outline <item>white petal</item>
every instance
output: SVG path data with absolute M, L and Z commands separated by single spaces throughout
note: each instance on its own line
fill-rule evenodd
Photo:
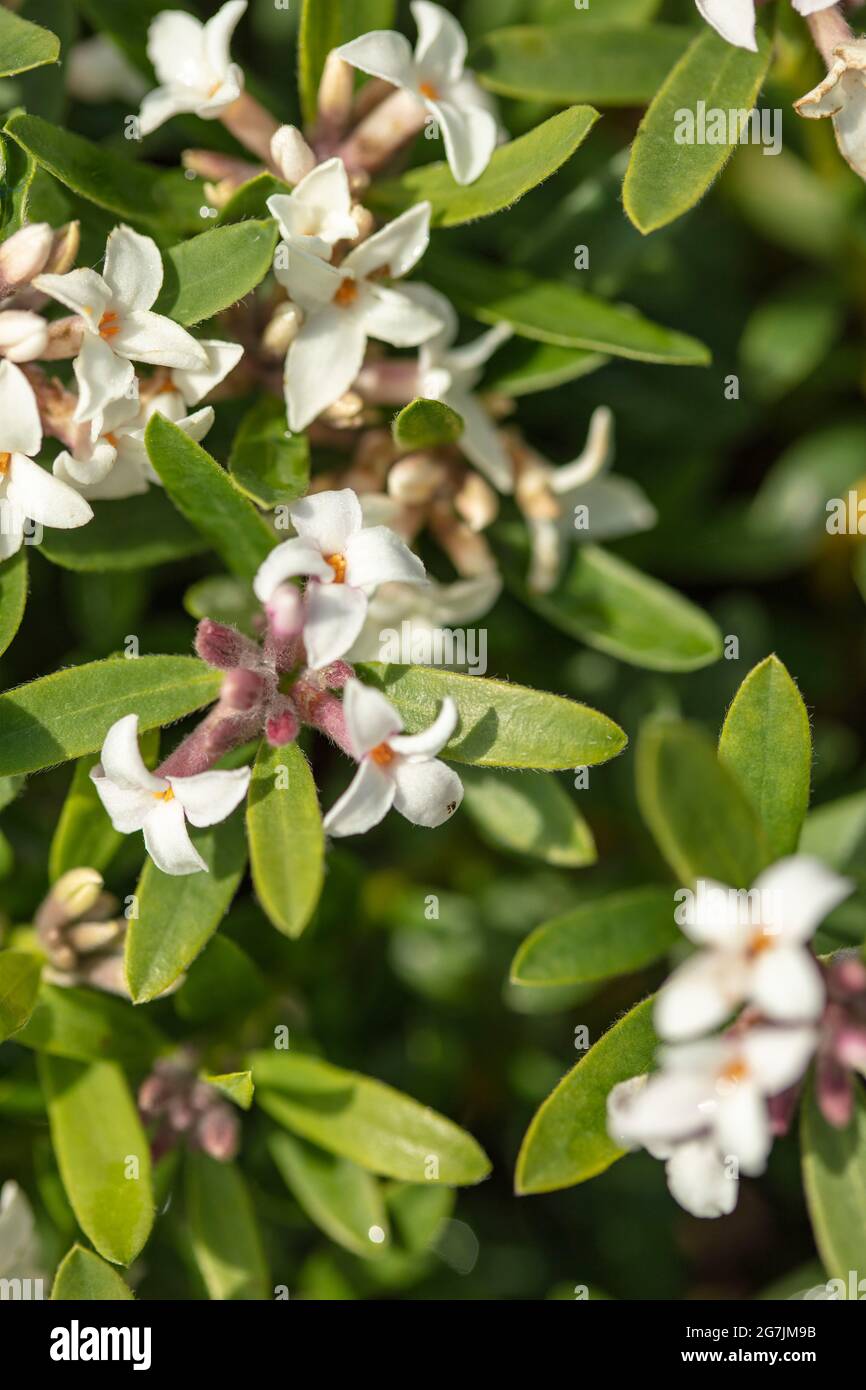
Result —
M 234 103 L 242 93 L 244 86 L 244 75 L 242 70 L 237 64 L 231 63 L 225 77 L 216 90 L 208 90 L 194 110 L 203 119 L 215 119 L 228 106 Z
M 314 582 L 309 585 L 306 594 L 306 616 L 304 626 L 304 641 L 308 663 L 313 669 L 320 669 L 345 655 L 357 638 L 363 626 L 367 610 L 367 599 L 363 592 L 343 584 L 323 584 Z
M 699 881 L 695 891 L 683 903 L 682 926 L 686 935 L 697 944 L 713 946 L 723 949 L 734 949 L 747 943 L 751 934 L 749 924 L 741 922 L 740 900 L 735 890 L 714 880 L 704 879 Z
M 703 951 L 686 961 L 676 969 L 658 993 L 654 1015 L 655 1025 L 660 1036 L 673 1041 L 695 1037 L 720 1025 L 745 997 L 748 979 L 747 968 L 741 956 L 714 951 Z
M 298 535 L 324 555 L 343 554 L 350 539 L 360 532 L 363 522 L 361 507 L 357 494 L 350 488 L 315 493 L 290 506 L 289 515 Z
M 666 1165 L 666 1176 L 670 1192 L 680 1206 L 697 1218 L 714 1218 L 728 1214 L 734 1210 L 738 1195 L 738 1181 L 727 1169 L 711 1140 L 697 1139 L 676 1146 Z
M 262 603 L 267 603 L 281 584 L 288 579 L 299 576 L 312 576 L 322 579 L 332 580 L 334 570 L 324 559 L 319 548 L 302 537 L 288 539 L 271 551 L 258 570 L 253 584 L 254 592 Z
M 608 468 L 613 458 L 614 444 L 614 415 L 606 405 L 595 408 L 591 417 L 584 448 L 579 456 L 570 462 L 555 469 L 551 481 L 551 487 L 557 494 L 565 494 L 583 486 Z
M 211 826 L 226 819 L 246 796 L 251 776 L 251 769 L 247 767 L 236 770 L 214 770 L 187 777 L 169 777 L 168 780 L 190 823 L 198 827 Z
M 19 453 L 33 457 L 40 452 L 42 441 L 42 429 L 38 406 L 34 392 L 25 374 L 16 365 L 4 359 L 0 364 L 0 452 Z
M 369 75 L 381 78 L 397 87 L 410 87 L 414 85 L 414 62 L 412 49 L 408 41 L 402 34 L 392 31 L 379 30 L 368 33 L 336 49 L 336 54 L 346 62 Z
M 357 227 L 351 215 L 352 201 L 346 169 L 341 159 L 334 157 L 317 166 L 299 182 L 290 195 L 274 195 L 267 200 L 267 208 L 275 218 L 285 239 L 290 241 L 294 236 L 320 237 L 331 247 L 342 238 L 353 239 L 357 234 Z
M 93 457 L 95 462 L 99 456 L 110 461 L 107 471 L 95 470 L 100 475 L 91 483 L 84 482 L 75 474 L 85 472 L 66 452 L 58 455 L 54 462 L 53 471 L 62 481 L 67 482 L 89 501 L 102 500 L 118 500 L 143 494 L 149 490 L 150 484 L 147 462 L 141 460 L 137 453 L 131 450 L 129 436 L 125 436 L 117 453 L 107 444 L 103 454 L 101 445 L 96 447 Z
M 793 6 L 796 11 L 803 16 L 818 12 L 829 7 L 837 2 L 837 0 L 792 0 Z
M 859 73 L 844 76 L 840 85 L 843 89 L 843 105 L 834 119 L 834 130 L 840 151 L 851 166 L 861 177 L 866 178 L 866 87 Z M 803 110 L 799 114 L 809 114 Z
M 177 798 L 167 802 L 159 801 L 147 816 L 143 826 L 145 846 L 156 866 L 166 874 L 177 876 L 207 870 L 207 866 L 190 839 L 186 826 L 184 810 Z
M 755 0 L 696 0 L 698 9 L 702 16 L 727 42 L 757 52 L 755 37 Z
M 147 769 L 141 757 L 138 742 L 138 716 L 132 713 L 115 722 L 108 731 L 101 750 L 101 772 L 112 782 L 121 788 L 156 793 L 164 792 L 168 785 L 166 779 L 156 776 Z
M 387 582 L 424 583 L 425 570 L 422 562 L 390 528 L 381 526 L 365 528 L 350 536 L 342 546 L 347 560 L 346 582 L 353 587 L 375 586 Z
M 751 974 L 749 998 L 768 1018 L 780 1021 L 805 1021 L 819 1018 L 823 1010 L 826 994 L 821 973 L 815 960 L 807 949 L 796 946 L 779 946 L 763 950 L 755 960 Z
M 102 774 L 98 766 L 91 770 L 90 776 L 96 791 L 110 819 L 115 830 L 122 834 L 128 834 L 142 829 L 146 818 L 154 808 L 154 798 L 151 792 L 117 786 L 113 781 Z
M 443 401 L 460 414 L 464 422 L 464 430 L 458 442 L 459 449 L 491 483 L 502 493 L 509 494 L 513 491 L 513 468 L 511 460 L 493 421 L 478 400 L 467 392 L 453 388 L 442 397 Z
M 85 524 L 93 518 L 92 508 L 73 488 L 23 454 L 17 453 L 12 455 L 8 476 L 7 497 L 13 505 L 20 507 L 24 514 L 40 524 L 59 529 L 73 529 Z
M 452 370 L 464 374 L 469 373 L 474 374 L 482 368 L 502 345 L 514 336 L 514 331 L 509 323 L 498 323 L 471 341 L 453 349 L 448 356 L 448 363 Z
M 247 0 L 228 0 L 204 26 L 205 54 L 214 74 L 221 76 L 227 73 L 231 61 L 230 50 L 231 40 L 236 27 L 247 8 Z
M 410 759 L 435 757 L 447 743 L 457 726 L 458 716 L 456 704 L 450 696 L 446 696 L 443 700 L 438 714 L 433 723 L 426 729 L 412 735 L 399 735 L 391 740 L 391 745 L 396 752 Z
M 397 279 L 408 273 L 421 258 L 429 245 L 431 205 L 425 201 L 412 207 L 368 238 L 349 253 L 342 265 L 359 278 L 365 278 L 376 272 L 384 271 L 391 279 Z
M 34 277 L 33 286 L 83 318 L 92 331 L 96 332 L 99 323 L 111 300 L 111 292 L 103 277 L 90 268 L 80 268 L 63 275 L 47 274 Z
M 778 861 L 758 876 L 751 889 L 759 893 L 762 906 L 762 921 L 777 940 L 791 943 L 808 941 L 824 918 L 854 891 L 854 882 L 837 874 L 815 857 L 804 855 L 795 855 Z
M 13 506 L 4 495 L 5 489 L 0 486 L 0 563 L 18 552 L 23 544 L 26 515 L 18 508 Z
M 427 0 L 414 0 L 410 7 L 418 29 L 418 38 L 415 51 L 415 62 L 422 75 L 445 84 L 457 82 L 462 74 L 467 54 L 467 41 L 465 33 L 457 20 L 442 7 Z
M 63 451 L 55 457 L 52 470 L 55 476 L 77 488 L 92 486 L 103 482 L 112 470 L 117 458 L 117 448 L 104 440 L 99 438 L 85 456 L 76 458 L 67 451 Z
M 649 1074 L 641 1074 L 615 1085 L 608 1095 L 606 1105 L 606 1126 L 609 1135 L 621 1149 L 636 1149 L 639 1145 L 623 1126 L 627 1124 L 629 1114 L 636 1099 L 644 1090 L 649 1080 Z
M 642 532 L 656 526 L 658 514 L 641 488 L 632 480 L 614 476 L 598 477 L 564 499 L 564 518 L 575 540 L 596 542 Z M 586 522 L 582 530 L 574 527 L 574 506 L 578 504 L 587 508 Z
M 311 314 L 320 313 L 330 306 L 344 279 L 349 278 L 342 270 L 302 248 L 284 243 L 277 248 L 274 265 L 275 277 L 286 290 L 293 303 Z
M 111 341 L 115 351 L 139 362 L 188 370 L 205 369 L 209 358 L 195 338 L 182 327 L 166 316 L 141 309 L 122 314 L 118 331 Z
M 754 1027 L 744 1033 L 739 1045 L 757 1087 L 767 1096 L 778 1095 L 794 1084 L 803 1076 L 817 1045 L 818 1035 L 815 1029 L 807 1027 L 774 1028 L 770 1027 Z
M 126 395 L 135 381 L 135 373 L 131 362 L 115 353 L 108 343 L 95 335 L 86 335 L 83 341 L 81 349 L 74 361 L 73 366 L 79 392 L 79 398 L 74 417 L 79 423 L 91 420 L 113 402 Z
M 438 100 L 430 104 L 441 127 L 448 165 L 457 183 L 463 185 L 472 184 L 487 168 L 497 144 L 498 128 L 495 117 L 481 106 L 458 106 L 455 102 Z
M 200 94 L 194 89 L 171 86 L 162 86 L 154 89 L 142 99 L 138 119 L 141 136 L 146 136 L 177 115 L 196 111 L 200 102 Z
M 195 405 L 217 385 L 225 379 L 238 363 L 243 355 L 243 346 L 237 343 L 200 339 L 197 344 L 207 355 L 207 367 L 188 370 L 175 369 L 172 374 L 172 381 L 182 395 L 187 406 Z
M 148 28 L 147 54 L 161 82 L 192 87 L 205 78 L 204 25 L 186 12 L 175 10 L 164 10 L 159 13 Z
M 394 782 L 371 760 L 367 759 L 360 765 L 350 786 L 326 815 L 323 822 L 326 832 L 334 836 L 343 836 L 363 833 L 381 822 L 393 803 L 396 789 Z
M 458 334 L 459 322 L 456 311 L 448 298 L 428 284 L 421 282 L 413 281 L 401 286 L 401 293 L 423 307 L 440 320 L 441 326 L 437 333 L 425 341 L 422 350 L 422 369 L 445 362 L 446 352 L 449 358 L 455 354 L 447 353 Z M 509 336 L 512 331 L 510 326 L 506 326 Z
M 438 332 L 441 326 L 439 320 L 426 309 L 414 303 L 400 291 L 368 283 L 363 291 L 362 304 L 364 326 L 368 335 L 397 347 L 410 347 L 418 345 Z
M 163 267 L 160 254 L 154 239 L 136 232 L 127 226 L 121 224 L 111 232 L 107 240 L 103 277 L 111 292 L 113 301 L 127 309 L 149 309 L 156 299 L 163 283 Z
M 329 308 L 309 318 L 292 344 L 286 359 L 285 390 L 289 428 L 294 432 L 301 431 L 351 388 L 363 363 L 367 340 L 367 332 L 362 315 L 339 308 Z
M 690 1137 L 706 1129 L 708 1122 L 705 1106 L 711 1093 L 705 1077 L 687 1071 L 682 1074 L 674 1072 L 662 1072 L 651 1075 L 645 1087 L 636 1094 L 630 1107 L 620 1116 L 618 1141 L 649 1147 Z
M 343 708 L 346 725 L 354 755 L 360 761 L 366 754 L 383 743 L 389 743 L 403 729 L 403 722 L 398 712 L 380 691 L 353 678 L 346 683 L 343 696 Z
M 772 1144 L 772 1134 L 765 1100 L 756 1086 L 744 1081 L 733 1086 L 719 1097 L 715 1118 L 715 1131 L 718 1147 L 724 1159 L 735 1158 L 742 1172 L 751 1175 L 763 1173 Z
M 446 822 L 457 809 L 463 798 L 463 785 L 457 773 L 441 760 L 434 759 L 421 761 L 398 761 L 393 766 L 393 775 L 397 788 L 394 804 L 396 810 L 414 824 L 428 828 L 435 828 Z

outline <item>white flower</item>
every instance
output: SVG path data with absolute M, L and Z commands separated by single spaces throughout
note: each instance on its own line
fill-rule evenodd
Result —
M 309 576 L 305 602 L 304 639 L 309 666 L 320 669 L 344 655 L 358 636 L 366 618 L 369 596 L 379 584 L 397 580 L 422 584 L 425 579 L 424 566 L 397 535 L 385 526 L 364 527 L 360 502 L 351 488 L 311 495 L 290 507 L 290 517 L 298 535 L 275 548 L 259 569 L 254 582 L 254 591 L 263 604 L 270 604 L 282 584 L 296 576 Z
M 756 19 L 756 0 L 696 0 L 697 8 L 702 16 L 728 43 L 757 52 L 755 33 Z M 801 15 L 805 16 L 830 7 L 837 0 L 792 0 L 793 6 Z
M 104 35 L 95 35 L 73 45 L 67 56 L 65 77 L 68 94 L 77 100 L 99 104 L 115 99 L 137 103 L 147 90 L 148 85 L 138 72 L 129 62 L 119 47 Z
M 399 347 L 415 347 L 439 330 L 440 319 L 402 293 L 381 283 L 383 277 L 396 280 L 407 274 L 422 256 L 429 242 L 430 203 L 416 205 L 353 249 L 337 267 L 291 244 L 285 252 L 285 267 L 277 255 L 275 275 L 285 287 L 291 300 L 304 311 L 304 322 L 288 351 L 285 372 L 285 392 L 290 430 L 300 431 L 351 388 L 362 365 L 369 336 Z
M 401 643 L 405 642 L 409 650 L 425 651 L 445 636 L 445 630 L 463 626 L 489 612 L 501 592 L 502 582 L 497 570 L 468 579 L 459 579 L 450 583 L 429 582 L 422 586 L 397 582 L 383 584 L 370 601 L 364 627 L 347 655 L 348 661 L 384 660 L 385 632 L 401 624 Z M 411 655 L 404 664 L 413 664 L 419 659 Z
M 832 118 L 835 135 L 840 152 L 855 172 L 866 179 L 866 39 L 856 39 L 833 48 L 833 63 L 827 75 L 818 86 L 794 103 L 795 108 L 799 115 L 809 119 Z
M 8 1180 L 0 1187 L 0 1279 L 39 1279 L 45 1276 L 32 1210 L 24 1192 L 14 1180 Z
M 359 768 L 350 786 L 324 818 L 324 827 L 331 835 L 342 836 L 363 833 L 379 823 L 393 805 L 405 818 L 417 825 L 434 828 L 445 822 L 462 802 L 463 788 L 457 773 L 435 757 L 449 739 L 457 723 L 457 709 L 450 697 L 445 698 L 435 722 L 427 729 L 414 735 L 403 735 L 403 719 L 382 694 L 352 678 L 344 687 L 343 706 L 347 730 Z
M 498 137 L 497 121 L 488 109 L 473 77 L 464 71 L 467 51 L 467 39 L 457 20 L 440 6 L 425 0 L 416 0 L 410 7 L 418 29 L 418 39 L 414 54 L 406 37 L 394 31 L 372 31 L 335 50 L 340 58 L 364 72 L 384 80 L 418 98 L 441 127 L 447 159 L 456 182 L 468 185 L 478 178 L 490 162 Z
M 357 238 L 358 228 L 351 214 L 352 199 L 345 167 L 341 159 L 334 157 L 319 165 L 298 182 L 291 194 L 275 194 L 267 199 L 267 208 L 276 220 L 285 243 L 329 261 L 333 248 L 340 240 Z
M 149 27 L 147 51 L 161 85 L 147 95 L 142 102 L 139 120 L 141 135 L 147 135 L 176 114 L 192 112 L 205 119 L 212 119 L 240 97 L 245 84 L 242 69 L 231 61 L 230 44 L 233 33 L 247 6 L 246 0 L 229 0 L 211 19 L 203 23 L 184 11 L 166 10 L 157 15 Z
M 79 402 L 75 418 L 81 422 L 91 420 L 110 403 L 129 393 L 135 379 L 133 361 L 193 371 L 206 369 L 209 360 L 204 349 L 191 334 L 168 317 L 150 311 L 163 283 L 163 266 L 156 242 L 121 224 L 108 237 L 102 276 L 91 268 L 78 268 L 64 275 L 40 275 L 33 285 L 82 317 L 85 332 L 81 350 L 73 363 L 79 390 Z
M 31 311 L 10 309 L 5 311 L 0 311 L 0 355 L 13 362 L 23 362 L 32 361 L 40 357 L 45 350 L 48 340 L 48 325 L 41 315 Z
M 33 461 L 42 446 L 42 427 L 36 398 L 24 373 L 7 359 L 0 362 L 0 561 L 19 551 L 23 542 L 25 522 L 29 519 L 42 525 L 64 529 L 78 528 L 92 519 L 93 514 L 89 504 L 71 488 Z
M 853 891 L 852 882 L 833 873 L 818 860 L 804 855 L 780 860 L 758 877 L 747 895 L 711 882 L 688 901 L 683 929 L 690 938 L 704 948 L 677 969 L 658 993 L 654 1020 L 661 1036 L 671 1040 L 692 1037 L 720 1025 L 741 1003 L 751 1003 L 768 1018 L 781 1022 L 815 1020 L 822 1011 L 826 993 L 817 963 L 806 945 L 824 917 Z
M 169 875 L 184 875 L 208 868 L 190 839 L 185 821 L 197 827 L 211 826 L 227 818 L 246 796 L 251 774 L 250 769 L 208 771 L 187 777 L 160 777 L 147 769 L 140 755 L 138 744 L 138 715 L 132 714 L 119 719 L 109 730 L 102 747 L 101 760 L 92 770 L 90 776 L 115 829 L 122 834 L 143 830 L 146 849 L 159 869 Z
M 498 324 L 469 343 L 454 347 L 458 331 L 458 318 L 449 300 L 430 286 L 414 283 L 406 286 L 403 292 L 441 320 L 442 328 L 421 346 L 419 354 L 417 395 L 443 402 L 460 414 L 464 422 L 464 430 L 459 441 L 460 450 L 502 493 L 513 492 L 513 472 L 510 457 L 489 414 L 473 393 L 481 377 L 483 367 L 499 347 L 513 335 L 510 325 Z

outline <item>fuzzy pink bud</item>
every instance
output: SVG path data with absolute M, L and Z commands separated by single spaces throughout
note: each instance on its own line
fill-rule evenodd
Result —
M 297 737 L 299 729 L 299 723 L 296 711 L 289 700 L 282 698 L 279 703 L 275 703 L 268 715 L 265 728 L 268 743 L 273 747 L 279 747 L 293 742 Z
M 240 1131 L 237 1115 L 228 1105 L 219 1104 L 211 1107 L 200 1119 L 196 1128 L 196 1139 L 202 1150 L 215 1160 L 221 1162 L 229 1162 L 235 1157 L 239 1149 Z
M 246 668 L 236 668 L 227 673 L 224 679 L 221 694 L 221 701 L 224 706 L 240 712 L 248 712 L 254 709 L 261 701 L 265 693 L 266 681 L 262 675 Z
M 203 619 L 199 624 L 196 632 L 195 649 L 199 657 L 210 665 L 222 669 L 229 670 L 255 660 L 258 654 L 258 650 L 254 643 L 233 628 L 210 619 Z

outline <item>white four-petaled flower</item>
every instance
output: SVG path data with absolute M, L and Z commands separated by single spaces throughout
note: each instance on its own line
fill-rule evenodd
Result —
M 161 85 L 146 95 L 142 102 L 139 119 L 141 135 L 146 135 L 177 114 L 191 112 L 205 119 L 212 119 L 241 96 L 245 78 L 240 67 L 231 61 L 230 46 L 232 35 L 247 6 L 247 0 L 230 0 L 205 24 L 183 10 L 166 10 L 157 15 L 149 27 L 147 51 Z
M 424 565 L 395 533 L 385 526 L 364 527 L 361 506 L 352 489 L 310 495 L 290 508 L 291 520 L 298 534 L 274 549 L 259 569 L 254 582 L 255 593 L 263 604 L 270 605 L 285 581 L 302 575 L 309 578 L 305 599 L 304 638 L 309 666 L 320 669 L 344 655 L 359 635 L 367 614 L 369 596 L 379 584 L 394 581 L 424 583 Z
M 756 25 L 756 0 L 696 0 L 697 8 L 703 17 L 728 43 L 754 51 L 757 49 L 755 33 Z M 830 7 L 837 0 L 792 0 L 793 6 L 801 15 L 805 16 Z
M 186 825 L 187 820 L 195 827 L 211 826 L 227 818 L 244 799 L 250 780 L 250 769 L 214 770 L 183 777 L 161 777 L 146 768 L 138 748 L 138 715 L 132 714 L 119 719 L 109 730 L 103 744 L 100 763 L 91 770 L 91 778 L 115 829 L 123 835 L 142 830 L 147 851 L 159 869 L 170 875 L 183 875 L 208 869 L 191 840 Z
M 338 241 L 357 238 L 358 229 L 351 212 L 352 199 L 345 167 L 341 159 L 334 157 L 315 167 L 296 185 L 290 194 L 276 194 L 268 198 L 267 207 L 277 222 L 285 243 L 329 261 L 334 246 Z
M 470 184 L 479 177 L 489 163 L 499 137 L 496 119 L 484 103 L 484 98 L 473 76 L 464 70 L 468 43 L 460 24 L 442 7 L 427 0 L 417 0 L 410 6 L 419 34 L 414 54 L 406 37 L 396 31 L 374 31 L 355 39 L 335 50 L 339 57 L 367 74 L 378 77 L 418 98 L 441 128 L 448 162 L 457 183 Z
M 446 697 L 432 726 L 414 735 L 403 735 L 403 722 L 399 714 L 381 693 L 352 678 L 345 686 L 343 704 L 347 731 L 359 768 L 349 788 L 325 816 L 324 827 L 331 835 L 344 836 L 363 833 L 379 823 L 393 805 L 410 822 L 432 829 L 444 823 L 458 807 L 463 797 L 463 785 L 455 772 L 436 757 L 452 734 L 457 722 L 457 709 L 450 697 Z

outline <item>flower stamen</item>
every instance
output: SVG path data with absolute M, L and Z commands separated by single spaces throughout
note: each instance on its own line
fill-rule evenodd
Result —
M 429 100 L 438 100 L 440 93 L 436 84 L 429 81 L 422 81 L 419 85 L 419 92 Z
M 345 555 L 341 553 L 335 553 L 325 557 L 326 561 L 334 571 L 334 578 L 332 582 L 339 584 L 344 583 L 347 569 L 347 563 Z
M 163 791 L 152 793 L 153 798 L 168 803 L 174 799 L 175 793 L 170 785 Z
M 103 314 L 99 324 L 99 336 L 104 340 L 108 340 L 114 337 L 120 330 L 120 326 L 118 313 L 114 311 L 108 311 Z
M 11 453 L 7 452 L 0 452 L 0 477 L 4 477 L 8 472 L 11 462 Z
M 394 759 L 395 755 L 388 743 L 383 742 L 371 750 L 369 756 L 379 766 L 388 766 Z
M 346 307 L 352 304 L 357 300 L 358 294 L 358 286 L 356 280 L 351 277 L 347 276 L 342 279 L 340 284 L 333 297 L 333 302 L 341 307 Z

